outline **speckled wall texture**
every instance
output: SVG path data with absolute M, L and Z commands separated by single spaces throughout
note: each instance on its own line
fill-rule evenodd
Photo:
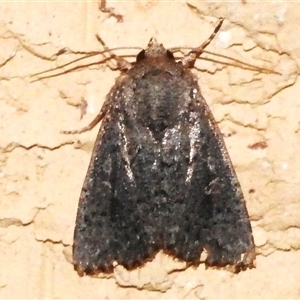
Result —
M 108 6 L 114 7 L 116 13 L 123 15 L 123 23 L 100 11 L 97 2 L 62 2 L 0 3 L 0 63 L 4 63 L 11 55 L 15 56 L 0 68 L 0 129 L 0 195 L 0 298 L 134 299 L 300 298 L 300 142 L 299 131 L 300 109 L 300 84 L 298 77 L 300 58 L 300 3 L 287 1 L 254 3 L 238 1 L 232 2 L 183 2 L 147 1 L 140 2 L 128 1 L 108 2 Z M 79 51 L 101 50 L 101 46 L 94 36 L 98 33 L 109 47 L 133 46 L 145 48 L 150 38 L 154 36 L 166 47 L 197 47 L 213 32 L 220 16 L 226 18 L 221 31 L 207 50 L 242 60 L 249 63 L 276 71 L 282 74 L 269 74 L 202 60 L 197 61 L 195 70 L 203 93 L 220 127 L 244 192 L 251 221 L 257 250 L 256 268 L 235 275 L 225 270 L 206 269 L 202 263 L 198 268 L 186 268 L 185 264 L 160 253 L 142 268 L 129 272 L 119 266 L 111 276 L 87 277 L 79 278 L 71 263 L 71 249 L 78 199 L 98 129 L 79 135 L 62 135 L 59 131 L 80 128 L 88 124 L 100 109 L 106 95 L 119 73 L 105 64 L 96 65 L 61 76 L 33 82 L 30 75 L 62 64 L 79 57 L 73 54 L 53 55 L 63 48 Z M 81 118 L 81 104 L 87 102 L 87 113 Z M 138 53 L 132 50 L 119 50 L 119 54 Z

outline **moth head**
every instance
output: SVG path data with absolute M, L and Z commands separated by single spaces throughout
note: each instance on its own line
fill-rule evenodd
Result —
M 139 62 L 144 59 L 150 57 L 162 57 L 164 56 L 170 59 L 174 59 L 173 53 L 170 51 L 165 49 L 163 45 L 158 43 L 156 39 L 152 37 L 150 40 L 146 49 L 141 51 L 137 56 L 136 58 L 136 62 Z

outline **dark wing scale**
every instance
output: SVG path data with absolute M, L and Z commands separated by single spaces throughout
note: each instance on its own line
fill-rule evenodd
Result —
M 97 138 L 95 146 L 80 198 L 74 235 L 73 256 L 75 268 L 80 275 L 89 274 L 94 274 L 100 272 L 111 272 L 113 269 L 113 262 L 116 261 L 120 264 L 128 268 L 132 268 L 139 265 L 154 254 L 155 249 L 149 243 L 150 239 L 143 229 L 137 207 L 137 190 L 135 181 L 129 178 L 124 157 L 124 136 L 121 128 L 120 117 L 116 109 L 110 115 L 110 120 L 104 120 Z M 126 132 L 129 137 L 131 132 Z
M 195 100 L 189 107 L 188 125 L 184 127 L 187 131 L 180 134 L 179 144 L 187 145 L 186 136 L 189 136 L 190 147 L 185 153 L 181 153 L 180 158 L 175 164 L 174 169 L 181 169 L 181 172 L 172 172 L 169 183 L 184 190 L 184 194 L 175 190 L 169 196 L 175 206 L 183 202 L 180 215 L 173 215 L 172 223 L 178 226 L 177 238 L 166 240 L 168 250 L 177 257 L 193 264 L 199 263 L 199 255 L 204 248 L 209 253 L 205 264 L 216 266 L 234 265 L 238 268 L 251 267 L 255 256 L 254 245 L 251 228 L 245 204 L 240 186 L 230 160 L 222 137 L 207 104 L 198 91 L 194 96 Z M 170 223 L 166 228 L 172 228 Z
M 207 155 L 207 170 L 210 175 L 210 181 L 205 190 L 207 196 L 210 202 L 211 216 L 207 221 L 210 233 L 205 235 L 205 247 L 208 253 L 206 263 L 209 265 L 223 266 L 228 264 L 252 267 L 253 260 L 255 256 L 255 249 L 250 222 L 241 188 L 230 160 L 223 138 L 209 109 L 204 99 L 199 95 L 199 108 L 198 120 L 202 120 L 202 125 L 199 136 Z

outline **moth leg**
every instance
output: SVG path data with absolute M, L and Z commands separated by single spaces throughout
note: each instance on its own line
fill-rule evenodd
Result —
M 79 134 L 88 131 L 92 130 L 104 117 L 109 109 L 111 104 L 109 98 L 107 98 L 102 107 L 98 115 L 94 118 L 90 124 L 78 130 L 62 131 L 59 133 L 66 134 Z M 101 43 L 105 50 L 109 53 L 111 59 L 112 57 L 117 63 L 117 69 L 121 71 L 124 71 L 132 67 L 131 63 L 129 62 L 125 59 L 119 56 L 118 56 L 111 51 L 109 49 L 105 44 L 103 40 L 97 34 L 96 39 Z
M 208 39 L 198 47 L 197 47 L 193 49 L 183 58 L 182 63 L 183 65 L 188 67 L 190 68 L 194 66 L 196 60 L 203 52 L 203 51 L 210 43 L 216 35 L 220 29 L 223 23 L 224 19 L 222 18 L 220 18 L 217 26 L 214 31 Z
M 109 65 L 110 68 L 115 69 L 122 71 L 125 71 L 131 68 L 132 66 L 132 64 L 122 57 L 117 55 L 110 50 L 106 45 L 104 41 L 103 41 L 99 35 L 96 35 L 97 40 L 99 41 L 105 50 L 109 53 L 110 57 L 116 61 L 117 65 L 116 67 L 112 65 Z
M 90 124 L 80 129 L 67 131 L 60 131 L 60 133 L 65 134 L 79 134 L 88 131 L 92 130 L 98 123 L 102 120 L 109 108 L 109 101 L 105 101 L 105 102 L 103 106 L 98 115 L 94 118 Z

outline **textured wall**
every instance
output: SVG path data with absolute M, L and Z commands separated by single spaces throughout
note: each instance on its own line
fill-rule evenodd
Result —
M 297 76 L 300 62 L 300 3 L 281 2 L 277 3 L 243 3 L 239 1 L 229 3 L 191 2 L 192 7 L 183 2 L 109 2 L 124 19 L 122 23 L 98 10 L 98 3 L 53 3 L 0 3 L 0 64 L 15 53 L 14 57 L 0 68 L 0 129 L 0 189 L 1 193 L 0 210 L 0 298 L 160 298 L 196 299 L 211 298 L 300 298 L 300 292 L 300 169 L 299 106 L 300 84 Z M 117 266 L 113 275 L 96 278 L 79 278 L 71 264 L 71 247 L 78 199 L 98 129 L 79 135 L 62 135 L 58 131 L 79 128 L 88 124 L 98 112 L 106 95 L 119 73 L 102 64 L 54 78 L 33 82 L 29 75 L 72 60 L 76 55 L 63 54 L 56 59 L 53 55 L 66 46 L 76 52 L 102 49 L 94 36 L 97 32 L 109 47 L 130 46 L 145 47 L 152 35 L 167 47 L 200 45 L 212 32 L 220 16 L 226 20 L 219 34 L 207 49 L 276 71 L 282 74 L 267 74 L 200 60 L 196 64 L 199 83 L 223 134 L 244 192 L 253 228 L 258 255 L 256 268 L 236 275 L 223 270 L 205 270 L 204 266 L 186 269 L 185 265 L 161 254 L 142 268 L 129 272 Z M 80 104 L 88 102 L 87 113 L 81 118 Z M 120 54 L 129 54 L 129 50 L 120 50 Z

